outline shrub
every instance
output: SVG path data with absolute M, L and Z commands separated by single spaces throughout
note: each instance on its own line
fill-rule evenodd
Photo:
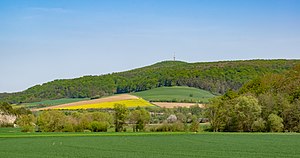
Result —
M 35 127 L 31 125 L 25 125 L 23 126 L 22 127 L 21 132 L 34 132 L 35 131 Z
M 283 129 L 283 123 L 282 125 L 283 119 L 275 114 L 271 114 L 268 116 L 268 120 L 271 133 L 272 132 L 281 132 Z
M 266 121 L 265 121 L 261 118 L 259 118 L 259 119 L 253 122 L 252 127 L 251 127 L 253 132 L 261 132 L 265 131 L 265 127 L 266 129 L 265 125 Z
M 168 124 L 168 123 L 165 122 L 154 129 L 151 129 L 151 131 L 162 132 L 178 132 L 185 131 L 185 127 L 184 124 L 178 121 L 177 122 Z
M 109 124 L 106 122 L 92 121 L 89 125 L 89 129 L 93 132 L 107 132 L 107 131 Z

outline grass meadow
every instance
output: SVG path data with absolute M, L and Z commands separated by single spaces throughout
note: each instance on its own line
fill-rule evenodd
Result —
M 38 102 L 28 103 L 21 104 L 20 106 L 29 107 L 35 107 L 40 105 L 47 106 L 51 106 L 63 104 L 71 103 L 80 101 L 89 100 L 89 98 L 63 98 L 61 99 L 51 100 L 47 100 Z
M 209 99 L 214 97 L 216 95 L 214 95 L 207 91 L 195 88 L 182 86 L 175 86 L 173 87 L 161 87 L 144 91 L 133 93 L 132 94 L 142 98 L 149 101 L 156 102 L 192 102 L 207 103 Z
M 19 131 L 0 130 L 0 154 L 6 158 L 13 158 L 17 157 L 32 158 L 48 157 L 55 158 L 65 158 L 70 157 L 74 158 L 89 157 L 108 157 L 143 158 L 153 157 L 168 158 L 215 157 L 223 158 L 242 157 L 260 157 L 264 158 L 269 157 L 286 157 L 295 158 L 300 156 L 300 134 L 276 133 L 278 134 L 266 133 L 19 133 Z

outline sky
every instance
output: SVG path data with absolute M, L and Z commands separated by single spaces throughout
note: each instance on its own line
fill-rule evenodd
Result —
M 32 0 L 0 0 L 0 92 L 13 92 L 22 91 L 32 86 L 57 79 L 65 79 L 78 77 L 86 75 L 98 75 L 127 70 L 153 64 L 160 61 L 172 59 L 175 52 L 176 59 L 188 62 L 196 62 L 230 60 L 265 59 L 300 59 L 300 0 L 156 0 Z

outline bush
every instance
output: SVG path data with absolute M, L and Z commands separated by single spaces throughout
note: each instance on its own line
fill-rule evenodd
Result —
M 107 132 L 107 131 L 109 124 L 106 122 L 92 121 L 89 125 L 89 129 L 93 132 Z
M 271 132 L 282 132 L 283 128 L 283 123 L 282 125 L 283 119 L 275 114 L 270 114 L 268 117 L 269 127 Z
M 34 132 L 35 131 L 35 127 L 31 125 L 25 125 L 23 126 L 22 127 L 21 132 Z
M 165 122 L 157 127 L 153 129 L 151 129 L 151 131 L 162 132 L 180 132 L 185 131 L 185 127 L 184 124 L 178 121 L 178 122 L 173 123 L 169 124 Z
M 199 122 L 197 118 L 197 117 L 194 116 L 192 119 L 192 122 L 190 127 L 190 131 L 193 132 L 199 132 Z
M 265 126 L 266 121 L 265 121 L 261 118 L 259 118 L 259 119 L 253 122 L 252 127 L 251 127 L 253 132 L 264 132 L 266 127 Z

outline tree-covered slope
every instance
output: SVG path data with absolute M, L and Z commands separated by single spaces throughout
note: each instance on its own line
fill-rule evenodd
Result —
M 279 74 L 266 74 L 252 80 L 243 85 L 237 92 L 231 91 L 226 92 L 223 96 L 214 98 L 207 107 L 207 116 L 210 120 L 211 126 L 214 131 L 244 131 L 251 132 L 249 131 L 266 132 L 280 132 L 284 131 L 295 132 L 300 132 L 300 64 L 287 71 Z
M 121 93 L 136 92 L 164 86 L 188 86 L 207 90 L 213 93 L 220 93 L 222 94 L 229 89 L 239 89 L 243 84 L 252 79 L 267 73 L 280 73 L 300 63 L 300 60 L 249 60 L 247 61 L 231 61 L 213 62 L 189 63 L 178 61 L 165 61 L 149 66 L 128 71 L 104 75 L 98 76 L 88 76 L 72 79 L 55 80 L 41 85 L 37 85 L 21 92 L 10 94 L 1 95 L 1 101 L 7 101 L 12 103 L 31 102 L 50 99 L 67 98 L 80 98 L 109 95 L 116 93 Z

